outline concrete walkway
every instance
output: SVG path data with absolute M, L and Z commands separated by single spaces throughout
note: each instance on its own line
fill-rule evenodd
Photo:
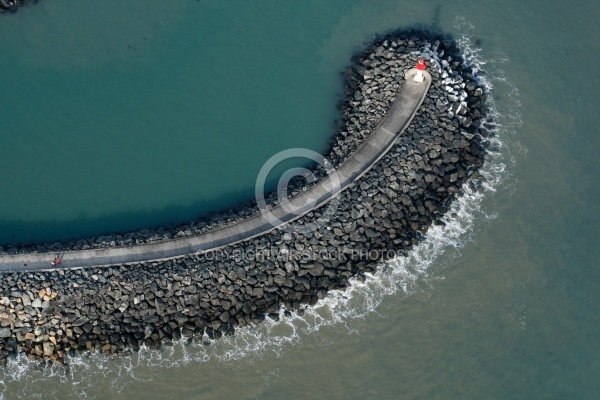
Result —
M 349 187 L 385 155 L 393 145 L 395 140 L 410 123 L 424 99 L 431 83 L 431 75 L 425 71 L 425 82 L 417 83 L 412 80 L 417 69 L 412 69 L 406 73 L 406 80 L 396 99 L 385 117 L 360 147 L 336 170 L 339 181 L 339 186 L 329 175 L 314 186 L 290 200 L 290 205 L 284 208 L 281 204 L 271 208 L 271 213 L 278 219 L 280 224 L 295 220 L 326 203 L 343 190 Z M 195 236 L 165 240 L 133 246 L 71 251 L 64 253 L 60 268 L 73 268 L 130 264 L 147 261 L 164 260 L 188 254 L 206 252 L 244 241 L 269 232 L 277 228 L 270 222 L 273 218 L 261 213 L 254 216 Z M 20 254 L 0 255 L 0 271 L 28 271 L 53 269 L 51 262 L 54 258 L 54 253 L 30 253 Z

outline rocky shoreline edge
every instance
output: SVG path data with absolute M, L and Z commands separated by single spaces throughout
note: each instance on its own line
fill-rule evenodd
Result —
M 32 3 L 36 3 L 40 0 L 0 0 L 0 13 L 12 12 L 16 12 L 18 7 L 24 6 L 25 4 L 30 2 Z
M 465 183 L 476 186 L 481 179 L 478 170 L 484 163 L 487 140 L 494 125 L 487 108 L 484 88 L 451 39 L 423 31 L 397 31 L 376 39 L 352 59 L 354 64 L 345 71 L 345 98 L 339 105 L 341 116 L 339 127 L 326 157 L 335 166 L 341 164 L 364 140 L 386 113 L 403 82 L 404 72 L 413 67 L 419 57 L 426 59 L 433 83 L 418 113 L 392 150 L 350 188 L 340 195 L 338 208 L 322 228 L 304 233 L 288 232 L 283 227 L 257 238 L 207 254 L 193 254 L 162 262 L 146 262 L 129 266 L 34 272 L 5 273 L 0 288 L 0 360 L 22 351 L 34 360 L 51 360 L 62 363 L 78 351 L 95 350 L 114 355 L 136 350 L 141 346 L 157 347 L 183 337 L 217 337 L 233 334 L 236 328 L 258 323 L 267 317 L 278 318 L 281 311 L 302 313 L 306 305 L 313 305 L 331 290 L 342 290 L 348 286 L 350 278 L 364 279 L 364 272 L 372 272 L 387 259 L 403 255 L 421 240 L 431 223 L 444 224 L 440 220 Z M 4 252 L 52 251 L 111 246 L 126 246 L 173 237 L 200 233 L 258 212 L 255 205 L 249 204 L 216 217 L 174 228 L 100 238 L 63 244 L 11 246 L 0 250 Z M 294 225 L 308 225 L 319 219 L 327 205 L 295 221 Z M 289 192 L 298 192 L 307 183 L 300 181 Z

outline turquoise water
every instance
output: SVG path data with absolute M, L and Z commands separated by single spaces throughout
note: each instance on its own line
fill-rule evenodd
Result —
M 377 32 L 416 25 L 435 27 L 465 40 L 487 72 L 500 125 L 498 151 L 486 164 L 487 190 L 466 196 L 457 206 L 458 216 L 444 229 L 432 229 L 427 240 L 409 259 L 393 261 L 379 274 L 309 311 L 306 315 L 240 332 L 234 337 L 208 345 L 175 346 L 159 353 L 148 351 L 117 361 L 95 356 L 72 360 L 71 371 L 39 371 L 22 360 L 13 361 L 0 378 L 1 398 L 53 398 L 304 399 L 309 398 L 380 399 L 597 399 L 600 394 L 600 341 L 598 246 L 598 112 L 600 81 L 594 70 L 600 59 L 597 22 L 600 4 L 582 1 L 564 2 L 497 0 L 438 2 L 377 1 L 233 2 L 184 1 L 131 4 L 112 1 L 88 3 L 74 1 L 45 1 L 0 19 L 0 57 L 2 120 L 0 135 L 0 240 L 46 240 L 174 222 L 251 197 L 257 171 L 272 154 L 289 147 L 326 148 L 336 115 L 335 104 L 341 89 L 339 76 L 354 49 Z
M 264 162 L 276 152 L 292 147 L 308 147 L 322 153 L 333 130 L 340 85 L 338 75 L 343 59 L 337 69 L 326 68 L 318 52 L 320 36 L 327 35 L 337 16 L 331 13 L 322 15 L 317 8 L 300 20 L 294 17 L 302 7 L 287 9 L 277 20 L 266 24 L 259 18 L 273 6 L 211 6 L 182 1 L 181 9 L 161 6 L 154 8 L 151 15 L 136 16 L 153 7 L 145 3 L 118 7 L 120 16 L 113 20 L 114 11 L 106 10 L 104 5 L 88 6 L 70 3 L 33 7 L 2 23 L 13 38 L 28 37 L 23 43 L 9 43 L 0 64 L 0 73 L 12 77 L 3 83 L 1 98 L 7 120 L 4 124 L 0 152 L 2 181 L 5 188 L 0 195 L 0 242 L 50 240 L 134 229 L 191 220 L 201 215 L 252 198 L 255 179 Z M 312 37 L 304 37 L 306 21 L 317 26 Z M 96 26 L 96 31 L 77 34 L 77 28 Z M 35 24 L 38 35 L 29 35 L 28 19 Z M 277 34 L 284 25 L 288 34 Z

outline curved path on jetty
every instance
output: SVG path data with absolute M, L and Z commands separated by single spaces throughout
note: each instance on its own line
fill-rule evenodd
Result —
M 291 199 L 288 205 L 278 204 L 270 209 L 272 215 L 259 213 L 249 218 L 193 236 L 171 239 L 150 243 L 124 247 L 113 247 L 97 249 L 69 251 L 63 254 L 62 262 L 57 268 L 51 265 L 55 253 L 0 254 L 0 271 L 25 271 L 105 266 L 131 264 L 147 261 L 164 260 L 188 254 L 206 252 L 244 241 L 272 231 L 279 225 L 295 220 L 320 207 L 339 194 L 339 192 L 349 187 L 385 155 L 394 144 L 396 139 L 410 123 L 424 99 L 431 83 L 431 75 L 425 71 L 425 82 L 417 83 L 413 79 L 417 69 L 410 69 L 405 75 L 405 82 L 385 117 L 364 142 L 345 162 L 336 169 L 337 174 L 330 174 L 313 186 Z M 277 222 L 273 223 L 273 215 L 277 218 Z

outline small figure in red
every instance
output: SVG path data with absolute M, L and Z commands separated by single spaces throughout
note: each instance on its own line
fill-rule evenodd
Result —
M 417 72 L 414 77 L 414 81 L 417 82 L 423 82 L 424 78 L 424 77 L 423 71 L 427 70 L 426 69 L 426 65 L 424 60 L 420 58 L 419 57 L 417 64 L 416 63 Z
M 61 260 L 58 255 L 56 255 L 53 262 L 50 263 L 54 266 L 58 266 L 61 262 Z

